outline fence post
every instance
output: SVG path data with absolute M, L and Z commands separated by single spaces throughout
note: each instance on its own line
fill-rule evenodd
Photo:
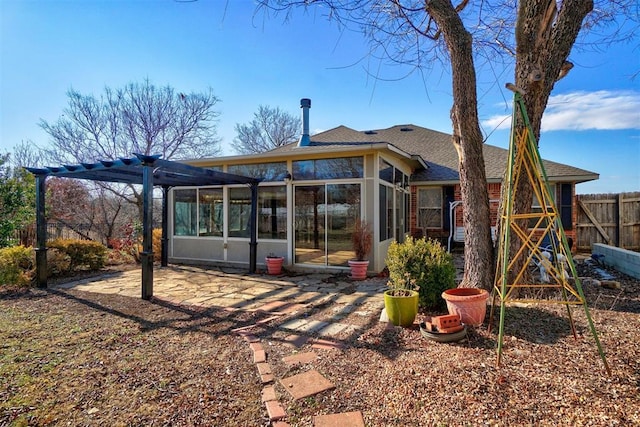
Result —
M 617 229 L 616 231 L 617 247 L 624 248 L 624 210 L 623 193 L 619 193 L 617 196 Z

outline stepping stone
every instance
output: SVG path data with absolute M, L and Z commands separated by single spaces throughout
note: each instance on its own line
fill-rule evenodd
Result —
M 291 366 L 292 365 L 306 363 L 311 362 L 317 359 L 317 354 L 314 352 L 303 352 L 305 353 L 300 353 L 285 357 L 282 359 L 284 363 Z
M 329 325 L 329 323 L 324 321 L 312 320 L 310 320 L 305 324 L 298 328 L 297 330 L 305 332 L 312 333 L 323 329 Z
M 282 385 L 293 398 L 295 400 L 314 395 L 327 390 L 335 388 L 333 384 L 324 377 L 316 370 L 312 370 L 307 372 L 282 379 L 279 381 Z
M 309 337 L 308 336 L 292 334 L 284 338 L 284 343 L 290 346 L 295 346 L 293 347 L 299 348 L 303 346 L 309 339 Z
M 259 310 L 269 312 L 276 311 L 284 306 L 291 304 L 284 301 L 274 301 L 269 303 L 268 303 L 257 308 Z
M 360 411 L 351 412 L 323 415 L 314 416 L 313 423 L 314 427 L 365 427 L 364 421 Z
M 336 335 L 342 331 L 347 329 L 349 325 L 348 324 L 338 323 L 332 323 L 318 331 L 319 335 L 324 336 L 331 336 Z
M 323 349 L 344 349 L 346 346 L 342 343 L 337 342 L 328 340 L 318 339 L 313 339 L 312 342 L 312 348 Z
M 265 403 L 268 413 L 270 421 L 275 421 L 283 418 L 286 416 L 286 412 L 279 402 L 274 400 L 275 401 L 268 401 Z
M 254 363 L 262 363 L 266 362 L 266 354 L 265 350 L 258 350 L 253 352 L 253 359 Z
M 301 319 L 294 319 L 292 320 L 284 323 L 279 326 L 280 329 L 298 330 L 298 329 L 307 324 L 307 320 Z
M 273 386 L 268 386 L 262 389 L 262 402 L 265 403 L 269 401 L 273 401 L 277 400 L 275 389 Z

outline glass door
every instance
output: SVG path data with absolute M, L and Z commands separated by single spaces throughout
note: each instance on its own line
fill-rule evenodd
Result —
M 294 221 L 295 239 L 295 263 L 326 265 L 325 222 L 325 185 L 304 185 L 295 187 L 295 209 Z
M 294 194 L 295 263 L 307 264 L 339 266 L 348 266 L 347 261 L 353 258 L 354 254 L 351 244 L 351 237 L 356 221 L 360 219 L 361 199 L 360 184 L 323 184 L 321 185 L 300 185 L 295 187 Z
M 351 235 L 354 230 L 355 224 L 360 217 L 360 184 L 327 184 L 327 257 L 328 265 L 335 266 L 348 266 L 348 260 L 353 259 L 355 255 L 352 248 Z

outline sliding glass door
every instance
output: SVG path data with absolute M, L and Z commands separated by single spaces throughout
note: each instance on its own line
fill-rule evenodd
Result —
M 295 262 L 303 264 L 338 266 L 347 266 L 347 261 L 354 256 L 351 246 L 351 235 L 356 221 L 360 219 L 361 201 L 361 195 L 360 184 L 320 184 L 318 185 L 301 185 L 295 186 L 294 197 Z

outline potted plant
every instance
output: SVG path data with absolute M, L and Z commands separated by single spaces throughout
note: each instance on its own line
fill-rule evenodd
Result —
M 369 263 L 368 256 L 371 250 L 373 238 L 370 225 L 364 220 L 358 220 L 355 224 L 353 232 L 351 236 L 352 246 L 357 258 L 347 261 L 351 269 L 351 277 L 355 280 L 364 280 L 367 276 L 367 271 Z
M 392 242 L 387 252 L 386 263 L 389 273 L 392 289 L 385 292 L 385 307 L 389 307 L 386 302 L 391 300 L 386 296 L 400 294 L 399 290 L 416 290 L 416 315 L 418 306 L 425 309 L 444 309 L 443 301 L 440 297 L 443 290 L 454 288 L 456 272 L 452 257 L 437 240 L 423 238 L 415 239 L 409 236 L 402 243 Z
M 384 295 L 385 311 L 390 322 L 396 326 L 408 327 L 412 325 L 418 312 L 418 299 L 419 295 L 415 284 L 415 280 L 410 277 L 409 273 L 406 273 L 402 279 L 390 280 L 388 283 L 389 289 L 385 291 Z
M 270 253 L 265 259 L 268 274 L 273 275 L 277 275 L 281 274 L 284 257 L 280 256 L 277 256 L 272 253 Z

